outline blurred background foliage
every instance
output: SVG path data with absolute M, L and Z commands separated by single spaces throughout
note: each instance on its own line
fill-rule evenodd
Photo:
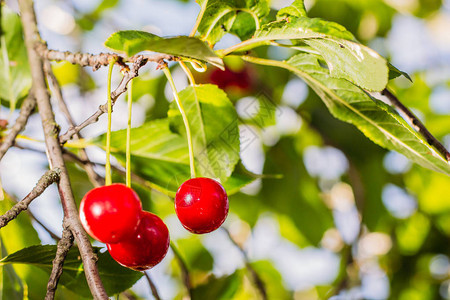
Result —
M 234 240 L 246 250 L 251 265 L 265 283 L 269 299 L 421 299 L 447 299 L 450 295 L 450 177 L 412 164 L 400 154 L 383 149 L 373 143 L 354 127 L 333 118 L 318 97 L 300 80 L 285 70 L 246 64 L 237 58 L 226 59 L 227 72 L 211 67 L 204 73 L 194 73 L 198 82 L 216 84 L 227 92 L 239 115 L 242 163 L 251 172 L 265 175 L 230 197 L 230 216 L 225 224 Z M 414 111 L 437 138 L 450 149 L 450 1 L 430 0 L 313 0 L 305 2 L 309 16 L 337 22 L 352 32 L 359 41 L 370 46 L 389 59 L 391 63 L 411 76 L 413 83 L 401 77 L 390 82 L 390 86 L 404 104 Z M 147 1 L 141 0 L 71 1 L 37 0 L 36 5 L 43 36 L 54 49 L 91 52 L 105 51 L 101 44 L 113 31 L 129 29 L 145 30 L 161 35 L 188 34 L 200 7 L 193 1 Z M 170 198 L 142 181 L 135 181 L 135 187 L 141 198 L 145 209 L 155 212 L 168 223 L 172 239 L 186 262 L 194 288 L 192 299 L 257 299 L 259 295 L 239 250 L 222 230 L 206 236 L 196 236 L 186 233 L 177 222 Z M 103 103 L 106 76 L 105 69 L 95 72 L 65 63 L 54 63 L 53 67 L 76 121 L 81 121 Z M 20 199 L 47 167 L 42 145 L 21 141 L 21 145 L 34 151 L 12 149 L 1 162 L 2 180 L 6 192 Z M 134 126 L 166 116 L 172 96 L 165 77 L 159 72 L 147 67 L 134 82 Z M 54 242 L 36 221 L 24 214 L 0 232 L 3 256 L 33 244 Z M 15 273 L 9 266 L 3 266 L 3 280 L 17 281 L 14 291 L 3 290 L 4 299 L 20 298 L 26 292 L 31 299 L 38 299 L 45 287 L 46 279 L 35 266 L 14 266 Z M 186 293 L 180 268 L 170 251 L 165 261 L 149 272 L 164 299 L 181 299 Z M 55 232 L 60 232 L 61 216 L 57 193 L 51 188 L 29 208 L 40 221 Z M 77 201 L 92 187 L 80 165 L 69 163 L 69 169 Z M 274 59 L 285 59 L 293 54 L 290 49 L 261 47 L 255 51 Z M 114 129 L 123 129 L 126 123 L 125 100 L 121 99 L 114 108 Z M 139 299 L 151 298 L 150 288 L 142 278 L 127 294 Z M 39 118 L 34 116 L 24 135 L 40 138 Z M 104 119 L 82 133 L 87 137 L 96 137 L 104 131 Z M 179 91 L 188 81 L 177 67 L 173 72 Z M 102 163 L 105 153 L 95 148 L 88 150 L 93 160 Z M 63 288 L 57 294 L 59 298 L 74 299 L 80 297 Z M 291 1 L 273 0 L 270 4 L 273 10 L 289 5 Z M 237 43 L 237 38 L 227 35 L 217 48 Z M 9 119 L 8 102 L 2 101 L 1 117 Z M 123 172 L 116 172 L 114 181 L 124 181 Z M 64 120 L 57 112 L 57 120 L 67 128 Z M 0 202 L 3 212 L 8 206 L 5 200 Z M 15 1 L 5 1 L 14 10 Z

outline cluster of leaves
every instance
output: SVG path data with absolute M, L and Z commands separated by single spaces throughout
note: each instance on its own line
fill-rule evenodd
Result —
M 253 65 L 257 71 L 259 83 L 269 93 L 271 109 L 264 111 L 260 108 L 255 119 L 244 120 L 236 113 L 235 100 L 215 85 L 201 84 L 191 85 L 178 93 L 186 112 L 193 139 L 196 175 L 220 179 L 230 196 L 231 211 L 253 227 L 263 212 L 273 212 L 282 225 L 281 234 L 298 246 L 319 245 L 326 231 L 334 226 L 332 212 L 321 198 L 317 179 L 308 173 L 303 163 L 305 149 L 310 146 L 333 145 L 344 152 L 357 172 L 364 205 L 359 207 L 363 224 L 371 231 L 383 231 L 395 237 L 397 244 L 385 263 L 391 272 L 393 295 L 402 295 L 402 276 L 412 277 L 405 267 L 410 256 L 415 267 L 430 260 L 430 254 L 445 247 L 438 237 L 449 237 L 450 200 L 445 188 L 449 184 L 450 166 L 445 157 L 407 123 L 392 107 L 373 96 L 375 92 L 382 91 L 391 79 L 404 75 L 373 50 L 359 43 L 343 25 L 307 16 L 303 1 L 298 0 L 277 12 L 271 11 L 268 1 L 244 0 L 199 0 L 198 35 L 166 38 L 140 31 L 120 31 L 111 35 L 104 45 L 114 51 L 129 56 L 145 51 L 163 52 L 195 64 L 208 63 L 222 69 L 229 57 L 236 57 Z M 190 177 L 188 145 L 181 116 L 175 103 L 169 104 L 164 94 L 165 80 L 163 76 L 149 77 L 145 75 L 135 79 L 135 102 L 148 93 L 154 96 L 155 104 L 147 113 L 147 122 L 132 130 L 132 170 L 147 183 L 137 187 L 146 210 L 156 210 L 162 216 L 173 214 L 172 204 L 165 195 L 172 197 L 181 183 Z M 296 134 L 283 136 L 277 144 L 266 149 L 265 174 L 283 174 L 283 179 L 263 178 L 261 192 L 252 196 L 239 192 L 242 188 L 260 177 L 247 171 L 239 159 L 246 145 L 240 136 L 241 125 L 251 125 L 258 133 L 275 124 L 277 109 L 284 88 L 291 75 L 301 78 L 313 92 L 297 112 L 308 112 L 307 122 Z M 20 239 L 20 231 L 34 232 L 27 217 L 21 215 L 16 223 L 2 230 L 3 295 L 16 295 L 19 299 L 25 292 L 32 297 L 42 292 L 32 266 L 49 272 L 55 246 L 37 246 L 39 239 Z M 194 278 L 199 282 L 192 291 L 192 298 L 245 298 L 251 289 L 244 285 L 246 273 L 243 269 L 221 278 L 201 276 L 212 272 L 213 258 L 198 237 L 176 240 Z M 6 34 L 2 38 L 2 49 L 8 51 L 0 59 L 0 65 L 4 78 L 0 78 L 2 103 L 9 103 L 13 108 L 25 96 L 31 84 L 21 39 L 21 26 L 17 16 L 2 5 L 2 27 Z M 407 188 L 417 196 L 420 210 L 401 223 L 390 215 L 381 201 L 381 191 L 388 181 Z M 131 287 L 142 275 L 120 267 L 105 253 L 100 253 L 99 269 L 109 293 L 116 293 Z M 83 296 L 89 296 L 77 250 L 73 249 L 66 262 L 61 285 Z M 433 171 L 414 167 L 405 175 L 392 176 L 383 169 L 384 150 L 368 141 L 365 137 L 384 148 L 397 151 L 419 165 Z M 270 261 L 260 261 L 253 264 L 266 283 L 269 295 L 287 299 L 292 295 L 281 283 L 281 277 Z M 358 6 L 352 1 L 341 0 L 343 6 L 360 13 L 351 22 L 357 22 L 366 11 L 373 10 L 379 20 L 393 16 L 394 9 L 374 0 Z M 333 17 L 327 7 L 340 5 L 327 1 L 318 1 L 309 13 L 344 22 L 343 15 L 348 22 L 348 12 L 338 10 Z M 111 138 L 112 153 L 121 164 L 125 164 L 125 131 L 116 131 Z M 84 30 L 92 30 L 92 22 L 100 17 L 103 10 L 116 5 L 117 1 L 105 1 L 94 11 L 78 20 Z M 77 167 L 69 165 L 72 176 L 81 188 L 73 188 L 78 200 L 91 185 Z M 236 35 L 242 42 L 227 48 L 213 51 L 212 47 L 228 33 Z M 284 61 L 272 59 L 268 50 L 271 46 L 286 49 L 293 55 Z M 104 147 L 104 135 L 91 140 L 92 145 Z M 425 289 L 415 293 L 430 298 L 436 291 Z M 383 23 L 387 28 L 380 28 L 379 34 L 385 34 L 390 23 L 390 19 Z M 171 269 L 175 278 L 179 275 L 179 268 L 174 263 Z M 22 268 L 11 268 L 10 263 L 27 264 Z M 342 180 L 354 183 L 348 173 Z M 346 24 L 355 33 L 356 24 Z M 433 282 L 428 276 L 421 284 Z M 431 239 L 427 248 L 423 246 L 427 238 Z M 21 245 L 11 245 L 12 241 L 22 241 Z M 24 65 L 10 64 L 18 60 Z M 344 266 L 340 276 L 346 276 Z M 19 228 L 20 221 L 28 224 Z

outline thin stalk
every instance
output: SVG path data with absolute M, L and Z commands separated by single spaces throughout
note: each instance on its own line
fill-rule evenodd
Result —
M 126 185 L 131 188 L 131 125 L 132 109 L 132 105 L 133 81 L 131 80 L 128 85 L 128 115 L 127 130 L 126 151 Z
M 195 84 L 195 80 L 192 73 L 185 63 L 183 61 L 179 61 L 181 67 L 189 79 L 191 85 L 194 86 Z
M 191 178 L 196 178 L 194 159 L 193 143 L 188 119 L 185 111 L 180 99 L 174 82 L 169 69 L 170 68 L 166 67 L 163 70 L 171 86 L 173 93 L 174 97 L 180 112 L 185 126 L 188 143 L 190 164 Z
M 206 8 L 208 1 L 203 1 L 203 3 L 201 7 L 201 9 L 198 16 L 197 15 L 196 23 L 195 23 L 193 28 L 189 36 L 191 37 L 195 36 L 196 33 L 203 17 L 204 13 L 206 10 Z
M 109 60 L 111 61 L 110 62 L 108 72 L 107 92 L 108 94 L 107 101 L 108 120 L 106 138 L 106 152 L 105 175 L 105 185 L 110 185 L 112 184 L 111 173 L 110 154 L 111 150 L 111 128 L 112 110 L 111 87 L 112 72 L 116 59 L 114 58 Z
M 265 41 L 256 38 L 252 38 L 241 42 L 232 46 L 229 47 L 229 48 L 218 50 L 216 52 L 219 56 L 223 57 L 233 52 L 236 52 L 241 49 L 251 45 L 264 42 Z

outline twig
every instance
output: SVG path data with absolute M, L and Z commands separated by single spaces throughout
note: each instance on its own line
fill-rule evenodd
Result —
M 128 82 L 139 75 L 138 73 L 139 69 L 147 63 L 147 61 L 144 57 L 138 55 L 135 60 L 130 69 L 124 71 L 124 75 L 121 81 L 116 89 L 111 93 L 111 98 L 113 106 L 118 97 L 122 94 L 127 91 L 127 86 Z M 98 110 L 92 115 L 79 125 L 75 126 L 69 128 L 67 132 L 60 136 L 59 141 L 62 144 L 66 143 L 69 140 L 82 129 L 89 125 L 97 122 L 99 117 L 105 113 L 107 113 L 107 103 L 99 106 Z
M 225 227 L 221 227 L 226 233 L 230 240 L 239 250 L 243 256 L 246 267 L 250 273 L 257 288 L 261 295 L 262 299 L 267 300 L 267 293 L 266 289 L 265 284 L 260 277 L 253 267 L 251 265 L 247 254 L 243 248 L 234 240 L 230 233 Z
M 156 286 L 150 277 L 150 276 L 147 272 L 143 272 L 150 286 L 152 293 L 153 297 L 157 300 L 161 300 L 157 289 Z
M 28 119 L 31 114 L 36 106 L 36 102 L 33 95 L 31 91 L 27 97 L 22 104 L 20 112 L 18 117 L 15 123 L 12 127 L 9 132 L 4 138 L 1 142 L 0 147 L 0 160 L 1 160 L 9 148 L 13 146 L 16 138 L 19 133 L 24 129 Z
M 424 136 L 429 144 L 434 147 L 445 157 L 447 161 L 450 161 L 450 154 L 446 148 L 432 135 L 424 125 L 407 107 L 402 104 L 398 98 L 387 89 L 384 89 L 381 93 L 381 95 L 386 96 L 394 107 L 405 115 L 411 123 L 414 129 Z
M 188 269 L 186 264 L 183 258 L 178 250 L 174 244 L 175 243 L 170 242 L 170 246 L 178 263 L 180 267 L 182 276 L 183 282 L 188 292 L 190 300 L 191 298 L 192 300 L 192 293 L 190 277 Z
M 60 277 L 62 274 L 64 261 L 69 251 L 72 246 L 74 241 L 74 237 L 68 226 L 63 221 L 63 227 L 64 227 L 61 240 L 58 242 L 57 247 L 55 258 L 53 261 L 52 269 L 49 280 L 48 280 L 46 297 L 45 298 L 46 300 L 50 300 L 54 299 L 56 290 Z
M 60 109 L 63 113 L 67 121 L 71 127 L 75 126 L 75 123 L 63 97 L 62 93 L 61 88 L 52 70 L 50 62 L 46 59 L 44 62 L 44 70 L 49 80 L 48 80 L 53 89 L 53 93 L 58 102 Z M 89 178 L 94 187 L 104 186 L 104 181 L 95 171 L 91 164 L 86 164 L 83 166 Z M 85 160 L 90 161 L 85 148 L 79 149 L 81 159 Z M 74 135 L 76 139 L 81 139 L 82 137 L 80 133 Z
M 44 131 L 46 147 L 51 168 L 61 168 L 61 174 L 58 187 L 65 218 L 68 227 L 71 231 L 78 245 L 83 263 L 87 282 L 94 299 L 109 299 L 100 278 L 96 264 L 97 257 L 93 251 L 92 247 L 78 217 L 78 213 L 74 197 L 71 189 L 70 180 L 64 161 L 60 144 L 58 138 L 58 125 L 55 120 L 49 96 L 47 90 L 42 60 L 35 50 L 35 45 L 41 41 L 40 35 L 38 29 L 32 0 L 18 0 L 21 20 L 23 25 L 25 41 L 30 67 L 33 84 L 33 91 L 39 110 Z
M 53 170 L 49 170 L 41 177 L 36 185 L 26 197 L 14 205 L 11 209 L 7 211 L 4 215 L 0 216 L 0 228 L 6 226 L 9 222 L 17 217 L 22 211 L 27 209 L 31 202 L 45 191 L 45 189 L 53 183 L 59 180 L 61 171 L 58 167 Z
M 175 60 L 174 56 L 165 54 L 143 55 L 138 55 L 130 57 L 127 57 L 112 53 L 88 54 L 90 53 L 75 53 L 67 51 L 49 50 L 45 43 L 39 42 L 36 46 L 36 51 L 44 58 L 54 61 L 67 61 L 73 64 L 77 64 L 81 66 L 92 66 L 94 71 L 98 69 L 103 66 L 108 66 L 110 59 L 117 59 L 117 63 L 123 66 L 125 62 L 129 62 L 134 63 L 141 57 L 147 61 L 155 62 L 159 64 L 166 60 L 168 61 Z

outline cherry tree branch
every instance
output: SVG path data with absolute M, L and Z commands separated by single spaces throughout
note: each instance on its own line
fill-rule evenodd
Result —
M 63 270 L 63 265 L 66 257 L 69 251 L 72 246 L 74 241 L 74 237 L 68 226 L 66 225 L 64 219 L 63 224 L 64 229 L 63 230 L 62 237 L 59 241 L 57 245 L 57 249 L 55 257 L 53 261 L 52 270 L 48 281 L 47 288 L 47 292 L 45 298 L 46 300 L 50 300 L 54 299 L 59 279 L 62 274 Z
M 74 120 L 65 102 L 63 97 L 61 88 L 52 70 L 50 62 L 46 59 L 44 62 L 44 70 L 48 78 L 49 83 L 52 87 L 54 95 L 58 102 L 60 109 L 63 113 L 67 121 L 71 127 L 75 126 Z M 95 171 L 92 164 L 85 164 L 83 166 L 87 174 L 89 179 L 94 186 L 95 187 L 104 186 L 104 181 Z M 81 159 L 89 161 L 89 158 L 85 149 L 79 149 Z M 74 135 L 76 139 L 81 139 L 82 137 L 80 133 Z
M 87 53 L 75 53 L 67 51 L 49 50 L 44 42 L 36 43 L 36 50 L 44 59 L 55 61 L 67 61 L 73 64 L 77 64 L 81 66 L 92 66 L 94 71 L 99 69 L 100 67 L 109 65 L 111 59 L 116 59 L 118 64 L 124 66 L 126 62 L 135 63 L 137 60 L 142 58 L 147 61 L 155 62 L 159 64 L 163 63 L 165 59 L 169 61 L 176 59 L 174 56 L 165 54 L 143 55 L 138 55 L 130 57 L 129 58 L 118 54 L 110 53 L 91 54 Z
M 125 67 L 124 69 L 124 75 L 121 81 L 116 89 L 111 93 L 111 98 L 113 106 L 114 105 L 119 96 L 127 91 L 127 86 L 128 82 L 139 75 L 138 73 L 139 69 L 147 63 L 147 59 L 140 55 L 138 55 L 128 71 Z M 107 112 L 107 103 L 99 106 L 98 110 L 92 115 L 80 124 L 79 125 L 70 127 L 67 132 L 59 137 L 59 142 L 62 144 L 66 143 L 70 139 L 81 130 L 87 126 L 93 124 L 97 122 L 100 116 Z
M 30 67 L 33 84 L 33 91 L 38 107 L 41 118 L 44 131 L 46 147 L 49 161 L 51 168 L 60 168 L 61 172 L 58 187 L 65 218 L 66 224 L 71 231 L 78 245 L 83 263 L 87 282 L 94 299 L 109 299 L 100 278 L 96 264 L 97 258 L 94 252 L 87 236 L 80 222 L 76 205 L 70 184 L 70 180 L 63 157 L 61 146 L 58 139 L 58 125 L 55 120 L 45 80 L 45 75 L 43 69 L 43 63 L 39 55 L 35 49 L 35 45 L 41 41 L 40 35 L 37 27 L 37 23 L 32 0 L 18 0 L 21 20 L 23 25 L 25 41 Z
M 391 92 L 387 89 L 384 89 L 380 94 L 387 97 L 390 102 L 399 112 L 403 113 L 410 122 L 415 130 L 416 130 L 425 137 L 428 143 L 433 146 L 445 157 L 447 161 L 450 161 L 450 154 L 448 150 L 431 134 L 425 126 L 407 107 L 403 105 L 397 97 Z
M 231 235 L 231 233 L 225 227 L 221 227 L 226 233 L 231 242 L 238 248 L 242 255 L 247 269 L 249 271 L 256 286 L 261 295 L 262 299 L 267 300 L 267 293 L 266 289 L 265 284 L 260 277 L 256 271 L 251 265 L 247 254 L 245 250 L 235 241 Z
M 18 117 L 9 132 L 4 138 L 1 142 L 0 147 L 0 160 L 1 160 L 9 148 L 13 146 L 16 138 L 19 133 L 24 129 L 29 117 L 33 111 L 36 105 L 36 102 L 33 95 L 31 91 L 27 97 L 22 104 L 20 112 Z
M 60 177 L 61 171 L 58 167 L 53 170 L 48 170 L 39 180 L 35 187 L 31 191 L 25 198 L 18 202 L 2 216 L 0 216 L 0 228 L 6 226 L 10 221 L 14 219 L 23 211 L 28 209 L 28 207 L 32 201 L 43 193 L 47 187 L 54 183 L 58 181 Z

